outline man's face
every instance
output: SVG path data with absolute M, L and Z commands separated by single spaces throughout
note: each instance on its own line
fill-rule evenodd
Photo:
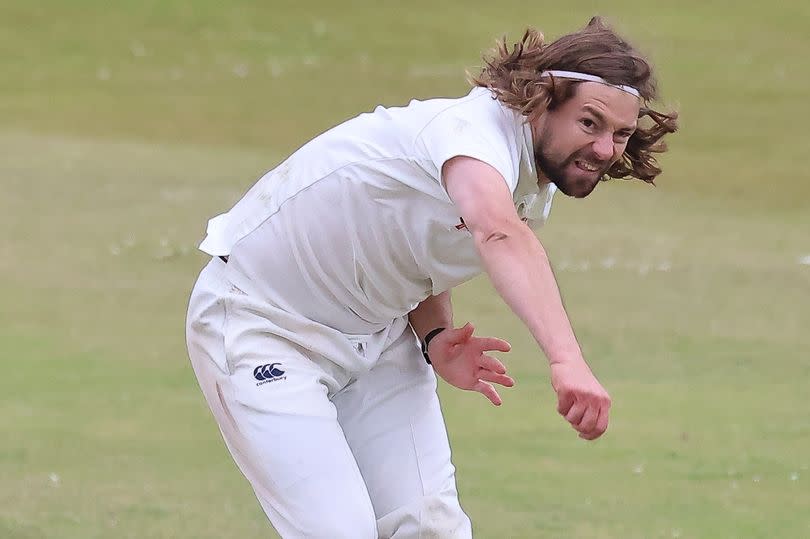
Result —
M 545 112 L 532 126 L 535 143 L 534 152 L 540 181 L 546 180 L 552 182 L 566 195 L 581 198 L 591 193 L 605 173 L 623 154 L 629 138 L 636 128 L 640 105 L 639 99 L 631 94 L 610 86 L 594 82 L 578 83 L 574 96 L 554 110 Z

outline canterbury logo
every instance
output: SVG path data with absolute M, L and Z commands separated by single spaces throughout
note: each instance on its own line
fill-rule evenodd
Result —
M 259 381 L 262 382 L 272 381 L 281 378 L 286 372 L 278 368 L 282 363 L 272 363 L 259 366 L 254 369 L 253 374 L 254 378 Z

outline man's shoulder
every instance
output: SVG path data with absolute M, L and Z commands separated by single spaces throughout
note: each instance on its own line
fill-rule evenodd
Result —
M 467 95 L 455 98 L 435 98 L 424 102 L 433 104 L 434 114 L 432 119 L 440 118 L 444 116 L 466 116 L 472 119 L 476 118 L 501 121 L 508 120 L 509 116 L 503 105 L 498 101 L 489 89 L 475 86 Z
M 521 123 L 515 113 L 500 102 L 488 88 L 475 87 L 465 96 L 453 99 L 440 98 L 423 102 L 431 105 L 428 115 L 422 117 L 422 132 L 437 131 L 450 136 L 462 136 L 466 134 L 478 133 L 486 138 L 493 137 L 511 139 L 516 137 L 521 129 Z

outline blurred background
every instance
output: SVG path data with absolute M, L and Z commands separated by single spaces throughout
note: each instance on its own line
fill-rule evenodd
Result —
M 0 0 L 0 359 L 0 538 L 246 538 L 274 536 L 247 483 L 232 464 L 188 365 L 183 336 L 187 296 L 205 257 L 196 250 L 208 218 L 229 208 L 257 178 L 314 135 L 377 104 L 402 105 L 411 99 L 466 94 L 465 70 L 478 71 L 482 53 L 504 34 L 514 43 L 529 24 L 553 39 L 601 14 L 656 62 L 664 108 L 680 110 L 682 128 L 661 160 L 664 170 L 655 188 L 633 181 L 609 181 L 584 202 L 558 198 L 542 234 L 585 355 L 614 398 L 611 428 L 601 441 L 586 444 L 557 416 L 545 359 L 526 331 L 481 278 L 455 292 L 456 322 L 473 321 L 481 331 L 511 340 L 514 351 L 501 356 L 518 382 L 495 410 L 481 396 L 440 387 L 455 457 L 461 499 L 480 538 L 810 538 L 810 364 L 810 175 L 808 167 L 810 4 L 797 0 L 774 4 L 746 2 L 593 2 L 329 1 L 97 0 Z

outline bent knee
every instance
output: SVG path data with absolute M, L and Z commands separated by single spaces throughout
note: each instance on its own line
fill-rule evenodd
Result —
M 462 539 L 471 537 L 471 527 L 469 518 L 461 507 L 456 496 L 431 495 L 423 497 L 421 501 L 420 538 L 445 538 Z
M 454 491 L 425 495 L 412 503 L 397 509 L 377 521 L 380 538 L 403 539 L 468 539 L 472 537 L 470 520 L 459 504 L 457 496 Z

